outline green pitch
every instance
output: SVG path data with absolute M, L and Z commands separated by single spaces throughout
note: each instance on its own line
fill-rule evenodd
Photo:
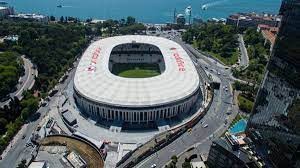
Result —
M 160 67 L 156 64 L 120 64 L 120 63 L 113 66 L 113 74 L 114 74 L 121 77 L 132 78 L 144 78 L 153 77 L 158 75 L 161 74 L 159 68 Z

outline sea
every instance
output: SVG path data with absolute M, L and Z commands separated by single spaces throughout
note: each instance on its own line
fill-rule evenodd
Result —
M 249 12 L 277 14 L 280 8 L 281 0 L 6 0 L 9 6 L 13 6 L 18 13 L 33 13 L 47 15 L 52 15 L 56 17 L 65 16 L 70 16 L 77 17 L 83 20 L 89 18 L 106 20 L 107 19 L 115 19 L 117 20 L 131 16 L 135 17 L 139 22 L 150 23 L 164 23 L 173 21 L 175 8 L 178 15 L 180 13 L 185 14 L 187 6 L 191 6 L 192 10 L 192 17 L 201 18 L 205 20 L 213 18 L 226 18 L 228 15 L 239 12 Z M 204 5 L 207 10 L 202 10 Z M 61 8 L 57 7 L 61 4 Z

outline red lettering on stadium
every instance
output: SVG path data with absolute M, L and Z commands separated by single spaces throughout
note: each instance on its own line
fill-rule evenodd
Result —
M 173 55 L 176 61 L 178 68 L 179 71 L 185 71 L 185 63 L 183 59 L 179 54 L 176 48 L 170 48 L 171 51 L 174 51 Z
M 90 72 L 95 72 L 96 70 L 96 68 L 97 60 L 100 55 L 101 48 L 98 48 L 93 52 L 92 57 L 90 64 L 91 65 L 89 65 L 87 70 Z

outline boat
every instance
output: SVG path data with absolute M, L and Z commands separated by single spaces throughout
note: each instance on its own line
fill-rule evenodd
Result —
M 0 5 L 7 5 L 8 3 L 4 1 L 0 1 Z
M 56 7 L 61 8 L 62 8 L 62 5 L 59 5 Z
M 207 10 L 208 6 L 207 8 L 207 5 L 202 5 L 201 9 L 202 7 L 202 10 Z

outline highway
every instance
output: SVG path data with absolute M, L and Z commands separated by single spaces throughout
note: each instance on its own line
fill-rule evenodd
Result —
M 24 63 L 24 69 L 25 71 L 23 76 L 21 77 L 20 78 L 19 82 L 16 86 L 17 90 L 14 92 L 9 94 L 12 98 L 16 96 L 17 97 L 18 97 L 20 101 L 22 98 L 22 94 L 24 91 L 32 88 L 34 84 L 35 80 L 35 76 L 39 75 L 37 69 L 35 69 L 34 70 L 33 65 L 29 59 L 25 58 L 24 54 L 22 57 L 21 55 L 21 57 Z M 0 102 L 0 107 L 1 107 L 8 104 L 10 100 L 10 99 L 4 102 Z
M 193 51 L 191 52 L 186 44 L 183 43 L 179 38 L 175 36 L 171 39 L 182 45 L 187 52 L 193 60 L 197 59 L 197 64 L 199 64 L 203 67 L 212 75 L 221 83 L 220 89 L 214 91 L 214 98 L 210 108 L 205 116 L 201 119 L 199 123 L 194 126 L 191 132 L 187 132 L 185 133 L 166 147 L 162 149 L 148 157 L 137 165 L 135 166 L 138 168 L 144 168 L 151 167 L 151 165 L 155 164 L 159 167 L 163 167 L 170 159 L 174 155 L 178 155 L 191 147 L 195 147 L 198 152 L 204 156 L 207 156 L 212 140 L 222 134 L 227 128 L 230 121 L 238 112 L 234 103 L 233 102 L 232 90 L 231 85 L 230 71 L 226 70 L 224 66 L 220 66 L 216 63 L 214 61 L 212 62 L 204 56 L 198 52 Z M 202 127 L 206 124 L 209 126 L 206 128 Z M 225 124 L 225 120 L 228 120 L 228 125 Z M 232 114 L 225 114 L 230 111 Z M 228 91 L 225 89 L 228 88 Z

